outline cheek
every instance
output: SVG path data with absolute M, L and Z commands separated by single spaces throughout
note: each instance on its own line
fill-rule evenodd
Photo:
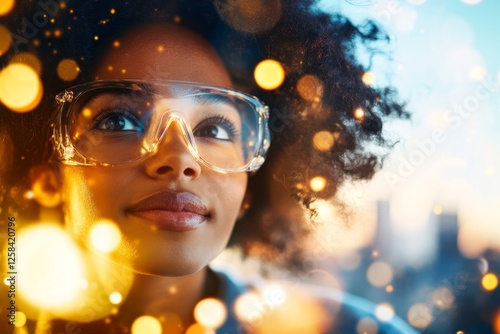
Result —
M 211 196 L 214 198 L 216 206 L 215 218 L 218 220 L 222 220 L 225 224 L 234 224 L 237 216 L 240 211 L 242 202 L 246 191 L 247 183 L 247 174 L 231 174 L 229 175 L 224 175 L 211 189 Z
M 113 217 L 120 200 L 121 187 L 120 184 L 123 179 L 118 175 L 111 176 L 104 173 L 97 168 L 75 167 L 67 167 L 62 169 L 62 198 L 64 205 L 65 223 L 75 235 L 81 238 L 84 237 L 94 222 L 105 217 Z M 109 182 L 112 178 L 113 182 Z

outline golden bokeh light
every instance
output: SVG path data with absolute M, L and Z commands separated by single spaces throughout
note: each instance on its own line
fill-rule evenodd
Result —
M 26 325 L 27 318 L 25 314 L 24 313 L 20 311 L 16 311 L 15 314 L 15 327 L 22 327 Z
M 495 332 L 496 333 L 500 333 L 500 309 L 498 309 L 495 314 L 493 320 L 493 325 Z
M 381 303 L 376 306 L 375 311 L 375 315 L 380 321 L 387 322 L 391 320 L 394 316 L 395 312 L 393 306 L 387 303 Z
M 0 24 L 0 56 L 1 56 L 7 52 L 10 47 L 12 41 L 11 37 L 10 32 L 5 26 Z
M 120 47 L 121 44 L 119 40 L 115 40 L 113 43 L 113 46 L 116 48 Z
M 483 289 L 485 289 L 487 291 L 492 291 L 496 289 L 498 285 L 498 279 L 496 275 L 492 273 L 486 273 L 482 278 L 481 282 Z
M 258 310 L 257 306 L 262 304 L 262 300 L 256 293 L 252 292 L 248 292 L 239 296 L 236 300 L 234 304 L 234 311 L 238 319 L 242 322 L 252 324 L 258 322 L 262 316 L 261 312 Z
M 375 75 L 371 72 L 365 72 L 362 77 L 362 80 L 364 84 L 368 86 L 373 84 L 375 81 Z
M 32 190 L 28 190 L 30 191 L 26 191 L 23 195 L 23 198 L 29 200 L 33 199 L 34 197 L 35 199 L 35 194 Z
M 111 303 L 116 305 L 121 303 L 123 299 L 121 293 L 114 291 L 116 292 L 111 293 L 109 297 L 109 299 Z
M 315 176 L 317 177 L 313 177 L 310 181 L 310 186 L 312 190 L 316 192 L 320 192 L 324 190 L 325 189 L 327 184 L 327 180 L 324 177 L 320 176 Z
M 428 327 L 433 320 L 432 311 L 429 306 L 425 305 L 426 304 L 417 303 L 410 308 L 408 312 L 407 317 L 409 324 L 416 328 L 421 329 Z
M 297 90 L 299 94 L 304 100 L 313 102 L 319 102 L 323 94 L 324 89 L 323 84 L 321 80 L 315 76 L 310 74 L 308 74 L 301 77 L 297 83 Z
M 368 267 L 366 276 L 371 285 L 378 287 L 382 287 L 385 286 L 391 282 L 393 278 L 393 271 L 391 267 L 388 263 L 382 261 L 378 261 L 373 263 Z
M 196 324 L 192 324 L 187 330 L 185 334 L 214 334 L 216 333 L 213 329 L 204 327 L 202 325 L 195 323 Z
M 122 236 L 120 231 L 118 227 L 112 222 L 107 220 L 103 220 L 96 223 L 92 228 L 89 234 L 90 243 L 92 247 L 103 253 L 109 253 L 115 250 L 119 245 L 121 241 Z
M 84 108 L 82 112 L 83 117 L 88 118 L 90 118 L 91 117 L 93 113 L 92 110 L 88 108 Z
M 0 16 L 2 16 L 8 14 L 13 8 L 15 4 L 15 0 L 1 0 L 0 3 Z
M 43 88 L 38 75 L 30 66 L 18 63 L 9 64 L 9 65 L 0 72 L 0 102 L 13 111 L 18 112 L 27 112 L 32 110 L 40 103 L 43 93 Z
M 162 334 L 162 328 L 161 324 L 158 319 L 154 317 L 145 315 L 147 316 L 143 316 L 136 318 L 131 327 L 131 334 Z
M 42 64 L 38 57 L 31 53 L 27 52 L 21 52 L 12 57 L 10 61 L 11 64 L 16 63 L 21 63 L 29 66 L 39 75 L 41 74 L 42 68 Z
M 195 307 L 194 314 L 195 320 L 200 324 L 205 327 L 210 328 L 217 328 L 221 326 L 225 321 L 227 317 L 227 311 L 225 306 L 223 302 L 217 299 L 213 298 L 209 298 L 201 300 Z
M 394 291 L 394 287 L 391 285 L 387 285 L 385 289 L 387 293 L 392 293 Z
M 433 292 L 431 296 L 432 301 L 435 306 L 440 309 L 448 309 L 452 307 L 455 299 L 453 292 L 448 288 L 446 287 L 440 287 L 433 291 Z
M 19 256 L 18 271 L 24 273 L 19 278 L 19 285 L 24 288 L 20 291 L 20 296 L 34 305 L 53 311 L 73 305 L 80 291 L 80 283 L 84 277 L 84 262 L 79 250 L 65 230 L 58 225 L 40 223 L 20 231 L 19 236 L 20 243 L 18 250 Z
M 361 108 L 356 108 L 354 112 L 354 116 L 356 120 L 361 121 L 364 119 L 365 115 L 365 111 Z
M 313 144 L 316 150 L 321 151 L 323 152 L 328 151 L 332 148 L 335 142 L 335 140 L 334 136 L 331 132 L 327 131 L 320 131 L 316 133 L 315 134 L 313 138 Z
M 283 66 L 278 61 L 271 59 L 267 59 L 260 62 L 256 67 L 254 72 L 254 76 L 255 80 L 260 87 L 267 90 L 272 90 L 278 88 L 283 82 L 285 78 L 285 72 Z
M 243 1 L 215 1 L 215 5 L 221 18 L 234 29 L 250 33 L 261 33 L 270 29 L 279 21 L 282 11 L 282 0 L 268 0 L 264 1 L 260 0 L 247 0 Z
M 442 207 L 440 205 L 436 205 L 435 207 L 434 205 L 433 212 L 436 215 L 441 215 L 443 211 Z
M 377 334 L 378 332 L 378 327 L 377 322 L 370 318 L 363 318 L 358 321 L 358 322 L 356 326 L 356 332 L 359 334 Z
M 78 76 L 80 72 L 80 69 L 78 64 L 75 60 L 71 59 L 64 59 L 59 62 L 59 63 L 57 67 L 57 73 L 60 79 L 64 81 L 71 81 L 75 80 Z

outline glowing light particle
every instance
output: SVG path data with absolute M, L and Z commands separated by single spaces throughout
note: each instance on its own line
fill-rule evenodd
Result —
M 285 78 L 285 72 L 282 65 L 277 61 L 272 59 L 268 59 L 260 62 L 256 67 L 254 73 L 254 77 L 258 85 L 262 88 L 268 90 L 272 90 L 278 88 L 283 82 Z
M 157 51 L 158 53 L 162 53 L 165 49 L 163 45 L 159 45 L 158 47 L 157 45 Z
M 477 65 L 470 68 L 469 73 L 470 78 L 474 81 L 479 81 L 484 78 L 486 74 L 486 71 L 483 66 Z
M 365 115 L 365 111 L 361 108 L 356 108 L 354 112 L 354 116 L 356 120 L 361 121 L 363 120 Z
M 356 326 L 356 332 L 359 334 L 377 334 L 378 332 L 378 326 L 376 322 L 372 319 L 368 318 L 363 318 L 358 321 L 358 322 Z
M 120 47 L 121 44 L 120 41 L 117 40 L 113 42 L 113 46 L 116 48 Z
M 433 291 L 433 292 L 431 297 L 434 305 L 438 308 L 441 309 L 446 309 L 450 308 L 453 304 L 454 300 L 455 300 L 453 292 L 448 288 L 446 287 L 440 287 Z
M 319 131 L 314 135 L 313 140 L 313 144 L 315 148 L 316 149 L 323 152 L 328 151 L 333 147 L 334 143 L 334 136 L 328 131 Z
M 367 271 L 367 278 L 370 283 L 374 286 L 378 287 L 382 287 L 388 284 L 392 281 L 393 277 L 393 271 L 390 265 L 385 262 L 381 261 L 373 262 L 369 267 Z
M 35 197 L 35 193 L 33 191 L 29 190 L 30 191 L 26 191 L 23 195 L 23 198 L 29 200 L 34 198 Z
M 13 9 L 15 2 L 15 0 L 2 0 L 0 3 L 0 16 L 6 15 L 7 14 Z
M 187 329 L 186 334 L 215 334 L 215 331 L 212 329 L 203 327 L 202 325 L 198 324 L 193 324 Z
M 100 221 L 92 227 L 89 235 L 90 237 L 90 242 L 93 247 L 99 251 L 105 253 L 109 253 L 117 248 L 121 241 L 121 232 L 115 224 L 110 221 Z
M 327 184 L 327 182 L 325 178 L 320 176 L 316 176 L 310 180 L 310 186 L 313 191 L 318 192 L 323 191 L 325 188 Z
M 86 118 L 90 118 L 92 115 L 92 110 L 88 108 L 84 108 L 82 112 L 82 115 Z
M 390 321 L 393 318 L 394 314 L 394 310 L 391 304 L 383 303 L 378 305 L 377 305 L 375 309 L 375 316 L 380 320 L 386 322 Z
M 2 56 L 10 47 L 12 40 L 11 41 L 11 36 L 9 31 L 4 25 L 0 25 L 0 56 Z
M 100 39 L 99 38 L 96 34 L 96 36 L 94 36 L 94 40 L 96 41 Z
M 481 281 L 482 287 L 487 291 L 492 291 L 496 289 L 498 285 L 498 279 L 496 275 L 492 273 L 486 273 L 488 274 L 484 275 Z
M 25 112 L 30 111 L 36 107 L 41 100 L 43 91 L 41 82 L 36 72 L 30 67 L 24 64 L 14 63 L 9 65 L 0 72 L 0 101 L 11 110 L 17 112 Z
M 304 100 L 311 101 L 319 101 L 323 94 L 323 85 L 320 79 L 313 75 L 307 74 L 300 78 L 297 84 L 297 90 L 299 94 Z
M 262 299 L 255 293 L 251 292 L 247 292 L 237 298 L 234 304 L 234 311 L 237 318 L 241 321 L 245 323 L 253 324 L 259 322 L 263 316 L 259 310 L 257 306 L 262 304 Z
M 495 331 L 495 333 L 500 333 L 500 309 L 498 309 L 494 316 L 493 322 L 493 326 Z
M 122 295 L 118 292 L 114 292 L 110 294 L 109 299 L 111 303 L 116 305 L 121 303 L 123 298 L 122 299 Z
M 19 284 L 23 287 L 21 296 L 31 303 L 48 311 L 53 311 L 73 305 L 80 293 L 79 282 L 84 278 L 84 262 L 78 248 L 66 231 L 57 225 L 41 223 L 23 230 L 19 235 L 19 240 L 23 240 L 19 248 L 19 259 L 18 270 L 24 272 L 19 277 Z
M 385 289 L 387 291 L 385 292 L 392 293 L 394 291 L 394 287 L 391 285 L 387 285 Z
M 15 327 L 23 327 L 26 323 L 27 319 L 26 315 L 23 312 L 17 311 L 15 313 Z
M 375 75 L 371 72 L 365 72 L 362 77 L 362 80 L 364 84 L 368 86 L 373 84 L 375 81 Z
M 64 60 L 60 61 L 57 67 L 57 73 L 60 79 L 64 80 L 65 81 L 72 81 L 78 77 L 80 70 L 78 65 L 76 61 L 72 59 L 62 59 Z
M 131 327 L 131 334 L 162 334 L 162 328 L 161 324 L 157 318 L 150 316 L 141 316 L 136 319 L 133 323 Z
M 409 310 L 407 315 L 408 321 L 413 327 L 421 329 L 426 328 L 431 323 L 433 319 L 432 314 L 432 310 L 427 305 L 418 303 L 412 306 Z
M 110 10 L 110 12 L 113 16 L 116 12 L 116 11 L 114 8 Z
M 227 311 L 225 306 L 220 300 L 213 298 L 206 298 L 208 299 L 201 300 L 196 306 L 194 310 L 194 316 L 197 322 L 203 326 L 209 328 L 218 328 L 223 324 L 226 319 L 227 315 Z
M 441 215 L 443 211 L 442 207 L 438 205 L 436 205 L 433 209 L 433 213 L 436 215 Z

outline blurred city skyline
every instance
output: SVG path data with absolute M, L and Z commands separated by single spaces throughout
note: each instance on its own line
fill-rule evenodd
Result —
M 449 0 L 445 1 L 425 0 L 392 0 L 382 1 L 356 0 L 335 2 L 325 0 L 320 3 L 325 10 L 341 12 L 360 24 L 370 18 L 380 23 L 391 37 L 391 43 L 382 57 L 374 56 L 370 70 L 374 76 L 374 85 L 390 82 L 397 88 L 413 114 L 411 121 L 399 121 L 386 128 L 393 139 L 400 141 L 372 182 L 348 186 L 343 190 L 347 198 L 359 208 L 373 211 L 373 203 L 380 200 L 389 201 L 396 237 L 394 241 L 399 252 L 406 255 L 406 260 L 418 262 L 434 246 L 428 231 L 435 228 L 429 219 L 429 213 L 458 213 L 460 251 L 467 257 L 476 257 L 489 248 L 500 250 L 500 179 L 498 175 L 500 171 L 500 134 L 494 130 L 499 127 L 500 119 L 496 111 L 500 108 L 500 46 L 495 39 L 500 32 L 500 23 L 496 17 L 500 3 L 490 0 Z M 375 222 L 362 212 L 358 220 Z

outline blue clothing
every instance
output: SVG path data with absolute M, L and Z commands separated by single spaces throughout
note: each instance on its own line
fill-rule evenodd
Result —
M 371 319 L 378 326 L 377 334 L 416 334 L 418 332 L 401 319 L 395 316 L 388 322 L 383 322 L 379 320 L 374 316 L 375 310 L 375 305 L 364 299 L 332 289 L 317 287 L 305 287 L 304 290 L 312 293 L 313 297 L 318 297 L 319 302 L 325 309 L 328 313 L 328 309 L 337 309 L 332 313 L 336 316 L 332 326 L 325 334 L 344 334 L 357 333 L 356 327 L 360 319 L 367 318 Z M 252 290 L 252 286 L 244 283 L 238 280 L 232 275 L 223 271 L 214 271 L 219 280 L 219 298 L 224 301 L 228 308 L 228 317 L 225 323 L 217 330 L 217 334 L 241 334 L 248 333 L 235 317 L 233 308 L 231 307 L 235 302 L 237 298 L 246 292 Z

